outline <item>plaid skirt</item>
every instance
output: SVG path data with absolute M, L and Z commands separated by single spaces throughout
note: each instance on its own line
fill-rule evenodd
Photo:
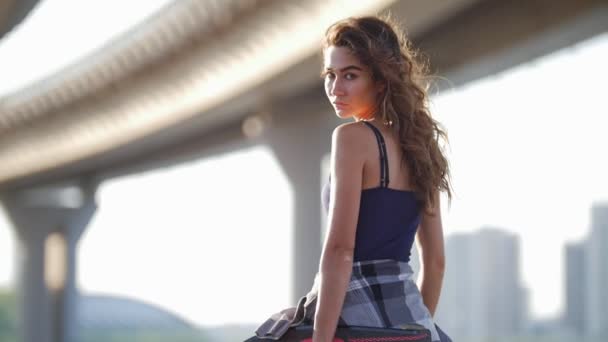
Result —
M 450 338 L 435 325 L 431 316 L 413 279 L 413 271 L 408 263 L 387 259 L 383 260 L 362 261 L 353 263 L 352 275 L 348 285 L 338 326 L 362 326 L 384 328 L 407 328 L 413 325 L 420 325 L 431 331 L 431 338 L 433 342 L 451 342 Z M 300 299 L 297 306 L 283 310 L 273 315 L 256 330 L 256 336 L 261 339 L 278 340 L 286 333 L 289 328 L 303 324 L 312 324 L 315 313 L 319 282 L 319 275 L 317 274 L 312 288 L 308 294 Z

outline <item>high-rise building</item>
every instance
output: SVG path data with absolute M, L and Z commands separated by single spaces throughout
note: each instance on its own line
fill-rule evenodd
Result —
M 520 255 L 519 240 L 517 236 L 495 229 L 483 229 L 477 235 L 477 253 L 476 257 L 480 275 L 480 291 L 479 298 L 482 309 L 481 318 L 485 319 L 486 336 L 507 336 L 517 334 L 523 326 L 522 293 L 520 270 Z
M 585 330 L 585 321 L 586 312 L 585 308 L 586 270 L 586 242 L 568 243 L 565 248 L 565 278 L 566 306 L 564 318 L 564 322 L 567 327 L 578 333 L 583 333 Z
M 456 340 L 468 340 L 496 336 L 511 336 L 519 333 L 527 319 L 527 299 L 526 292 L 521 285 L 519 240 L 517 236 L 495 228 L 485 228 L 476 233 L 452 235 L 446 239 L 446 254 L 447 264 L 442 293 L 437 314 L 437 322 Z
M 474 265 L 472 251 L 473 239 L 471 235 L 467 234 L 452 234 L 446 238 L 445 255 L 446 253 L 446 268 L 444 276 L 442 291 L 435 318 L 440 327 L 448 333 L 454 341 L 466 340 L 475 334 L 476 323 L 474 319 L 474 305 L 473 307 L 475 292 L 473 286 L 476 276 L 474 270 Z
M 587 333 L 592 336 L 608 336 L 608 247 L 608 204 L 597 204 L 592 207 L 591 230 L 588 243 L 588 248 L 586 256 L 586 284 L 587 294 L 585 304 L 586 318 L 585 316 Z

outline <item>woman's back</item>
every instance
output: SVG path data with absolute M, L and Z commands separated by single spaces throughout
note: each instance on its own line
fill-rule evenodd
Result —
M 373 122 L 362 121 L 355 124 L 362 124 L 371 125 L 379 131 L 384 141 L 387 155 L 388 171 L 390 184 L 388 188 L 399 190 L 412 190 L 413 184 L 409 171 L 400 161 L 401 159 L 401 147 L 400 149 L 398 138 L 390 128 L 382 125 L 377 125 Z M 379 149 L 377 140 L 372 131 L 364 126 L 364 133 L 362 138 L 370 142 L 366 145 L 370 147 L 365 151 L 366 158 L 363 169 L 363 190 L 380 186 L 381 170 L 381 165 L 379 161 Z
M 367 121 L 362 121 L 352 124 L 361 126 L 361 139 L 369 143 L 364 144 L 367 148 L 361 151 L 365 160 L 363 169 L 361 198 L 355 242 L 354 261 L 389 259 L 408 262 L 416 231 L 420 221 L 420 209 L 411 186 L 410 176 L 406 166 L 400 163 L 401 157 L 400 147 L 397 139 L 389 129 L 384 127 L 380 128 Z M 324 207 L 327 213 L 329 208 L 330 186 L 329 182 L 323 187 L 322 198 Z

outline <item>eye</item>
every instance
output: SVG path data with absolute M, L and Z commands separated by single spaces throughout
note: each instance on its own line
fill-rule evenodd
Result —
M 357 75 L 352 73 L 347 73 L 344 75 L 345 79 L 349 80 L 353 80 L 357 78 Z
M 328 72 L 324 73 L 323 77 L 327 79 L 331 79 L 335 78 L 335 74 L 331 72 Z

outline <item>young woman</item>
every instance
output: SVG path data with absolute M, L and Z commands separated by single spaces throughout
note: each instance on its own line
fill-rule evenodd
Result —
M 332 341 L 338 325 L 395 328 L 421 325 L 430 331 L 432 341 L 451 341 L 432 321 L 440 295 L 445 263 L 439 192 L 445 191 L 451 200 L 451 189 L 448 163 L 440 147 L 440 139 L 448 139 L 444 132 L 430 115 L 424 81 L 425 65 L 418 62 L 409 42 L 390 20 L 374 17 L 346 18 L 334 24 L 326 32 L 323 47 L 324 64 L 322 73 L 326 94 L 338 117 L 354 121 L 337 126 L 332 135 L 330 180 L 323 189 L 323 203 L 328 215 L 328 227 L 321 257 L 320 268 L 311 291 L 299 301 L 298 307 L 284 310 L 267 321 L 256 332 L 257 337 L 278 338 L 290 327 L 302 323 L 313 324 L 313 342 Z M 413 280 L 413 273 L 408 263 L 414 238 L 417 242 L 421 258 L 421 282 L 419 288 Z

